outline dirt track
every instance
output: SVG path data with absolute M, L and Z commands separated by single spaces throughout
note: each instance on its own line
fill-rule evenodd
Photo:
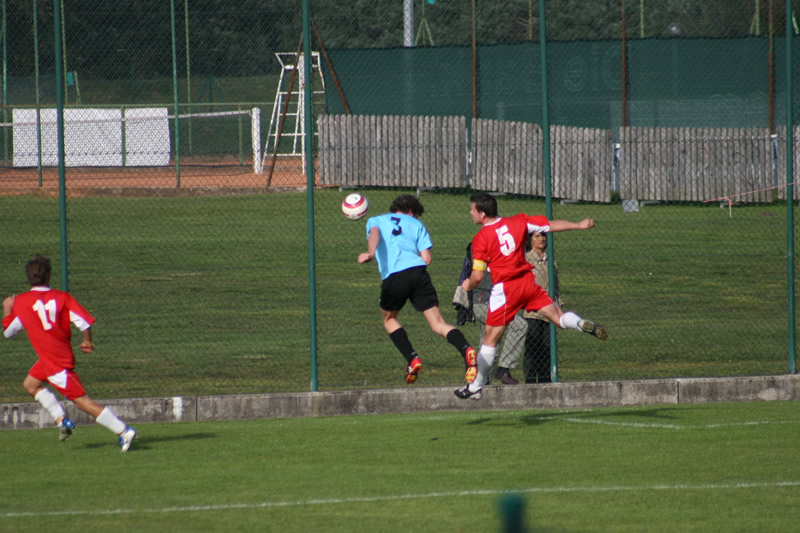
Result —
M 272 189 L 305 188 L 308 182 L 300 158 L 281 158 L 276 163 L 270 179 L 270 161 L 265 162 L 263 173 L 254 174 L 252 163 L 245 162 L 240 166 L 238 162 L 206 164 L 197 161 L 181 163 L 179 179 L 176 166 L 123 168 L 119 167 L 97 167 L 65 168 L 67 196 L 120 195 L 167 196 L 201 194 L 225 194 L 263 191 Z M 48 167 L 41 170 L 41 179 L 37 168 L 0 168 L 0 195 L 20 195 L 27 194 L 58 195 L 58 168 Z

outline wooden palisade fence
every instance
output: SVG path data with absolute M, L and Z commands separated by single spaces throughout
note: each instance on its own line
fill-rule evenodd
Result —
M 359 186 L 464 188 L 544 197 L 543 137 L 540 125 L 520 122 L 474 119 L 468 132 L 464 117 L 368 116 L 324 115 L 319 118 L 319 141 L 320 181 L 321 185 Z M 718 198 L 728 198 L 735 203 L 768 202 L 784 195 L 785 169 L 775 163 L 783 157 L 783 132 L 777 131 L 777 143 L 766 129 L 639 128 L 629 127 L 619 130 L 620 158 L 618 163 L 620 199 L 627 200 L 701 202 Z M 551 126 L 551 193 L 554 198 L 610 203 L 614 187 L 614 148 L 611 132 L 606 130 L 559 126 Z M 795 158 L 794 175 L 800 175 L 800 158 Z M 800 149 L 799 134 L 795 131 L 795 154 Z
M 622 199 L 699 202 L 717 198 L 728 198 L 737 203 L 761 202 L 770 201 L 773 196 L 770 189 L 774 185 L 771 135 L 767 129 L 709 128 L 628 128 L 620 129 L 620 194 Z
M 785 163 L 786 159 L 786 144 L 785 127 L 776 128 L 776 132 L 777 172 L 778 196 L 781 200 L 786 198 L 786 186 L 787 182 L 786 167 Z M 794 190 L 793 199 L 797 200 L 800 199 L 800 126 L 796 126 L 793 131 L 793 171 Z
M 462 188 L 466 186 L 467 147 L 466 124 L 464 117 L 373 116 L 345 115 L 323 115 L 318 119 L 320 183 L 324 185 L 357 186 L 418 187 Z

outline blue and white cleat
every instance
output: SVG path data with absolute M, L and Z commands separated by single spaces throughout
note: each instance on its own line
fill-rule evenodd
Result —
M 127 452 L 130 448 L 132 443 L 137 436 L 137 432 L 132 428 L 127 425 L 124 431 L 118 438 L 121 448 L 121 452 Z
M 65 416 L 59 426 L 60 430 L 59 439 L 61 441 L 66 441 L 71 435 L 76 426 L 74 422 L 70 419 Z

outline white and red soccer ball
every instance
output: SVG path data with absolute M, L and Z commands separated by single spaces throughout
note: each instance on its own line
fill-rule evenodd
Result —
M 348 218 L 353 220 L 357 220 L 363 217 L 369 211 L 369 203 L 366 197 L 358 193 L 351 193 L 346 196 L 342 203 L 341 208 L 344 215 Z

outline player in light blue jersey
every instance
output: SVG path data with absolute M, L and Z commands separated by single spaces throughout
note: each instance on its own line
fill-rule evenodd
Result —
M 444 338 L 457 349 L 464 358 L 467 368 L 465 379 L 467 383 L 473 382 L 477 374 L 477 352 L 466 340 L 461 331 L 444 321 L 440 311 L 438 297 L 427 269 L 432 259 L 431 251 L 432 242 L 427 230 L 419 219 L 425 210 L 417 196 L 406 194 L 398 197 L 392 202 L 389 213 L 369 218 L 366 224 L 368 251 L 360 254 L 357 262 L 361 264 L 376 259 L 382 280 L 381 291 L 379 302 L 385 330 L 408 364 L 406 371 L 406 383 L 414 383 L 422 366 L 421 359 L 412 346 L 404 328 L 396 317 L 407 301 L 411 302 L 415 309 L 423 314 L 433 331 Z

